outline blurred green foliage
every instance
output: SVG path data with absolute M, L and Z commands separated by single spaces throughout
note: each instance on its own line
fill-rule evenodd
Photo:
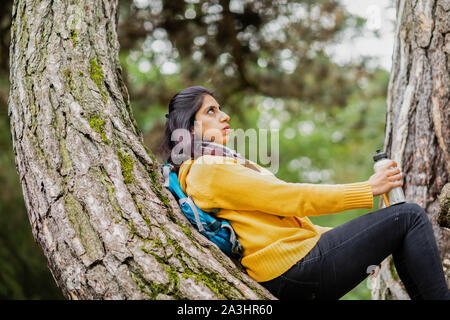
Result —
M 366 59 L 339 66 L 328 56 L 326 48 L 339 41 L 341 33 L 345 30 L 357 34 L 364 22 L 361 18 L 348 14 L 338 1 L 327 0 L 317 1 L 248 1 L 244 6 L 242 1 L 200 1 L 125 0 L 120 2 L 119 38 L 121 45 L 120 57 L 134 115 L 144 135 L 145 142 L 157 159 L 161 159 L 158 148 L 161 142 L 169 100 L 179 90 L 192 85 L 202 85 L 216 92 L 223 110 L 231 116 L 230 128 L 279 130 L 279 168 L 275 175 L 284 181 L 335 184 L 366 181 L 372 173 L 372 156 L 376 149 L 383 149 L 386 93 L 389 75 L 385 70 L 369 68 Z M 7 111 L 8 75 L 5 69 L 0 78 L 0 211 L 0 299 L 57 299 L 62 297 L 51 276 L 39 246 L 34 244 L 15 167 Z M 324 226 L 336 226 L 370 211 L 364 209 L 311 218 L 313 223 Z M 370 299 L 370 294 L 364 281 L 342 299 Z M 378 201 L 374 201 L 374 210 L 378 209 Z

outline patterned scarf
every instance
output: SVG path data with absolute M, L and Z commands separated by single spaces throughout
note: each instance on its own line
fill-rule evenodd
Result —
M 196 140 L 194 143 L 194 160 L 203 155 L 212 155 L 229 157 L 233 158 L 238 161 L 238 163 L 256 171 L 259 172 L 259 169 L 238 153 L 234 150 L 225 146 L 226 145 L 219 144 L 211 141 L 203 140 Z

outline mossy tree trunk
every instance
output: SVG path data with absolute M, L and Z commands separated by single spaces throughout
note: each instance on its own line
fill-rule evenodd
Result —
M 450 63 L 450 2 L 442 0 L 427 1 L 421 0 L 415 1 L 397 0 L 397 22 L 391 75 L 388 92 L 387 105 L 385 148 L 390 158 L 396 160 L 404 175 L 404 189 L 407 200 L 416 202 L 425 209 L 433 226 L 440 251 L 446 276 L 450 280 L 450 231 L 444 221 L 448 213 L 448 201 L 449 193 L 443 189 L 448 182 L 450 169 L 450 119 L 449 115 L 450 95 L 449 79 Z M 380 288 L 373 291 L 372 299 L 409 299 L 407 294 L 393 267 L 391 256 L 382 263 L 379 278 Z
M 15 1 L 13 6 L 10 54 L 10 81 L 9 112 L 16 165 L 34 237 L 41 246 L 55 280 L 65 296 L 71 299 L 239 299 L 274 298 L 267 291 L 256 283 L 213 245 L 194 230 L 182 214 L 171 194 L 161 187 L 162 180 L 158 165 L 145 145 L 130 108 L 128 93 L 121 76 L 122 70 L 118 59 L 119 45 L 117 36 L 118 0 L 39 1 L 22 0 Z

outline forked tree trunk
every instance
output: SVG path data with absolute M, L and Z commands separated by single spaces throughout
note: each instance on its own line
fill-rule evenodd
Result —
M 450 169 L 449 155 L 450 145 L 450 119 L 449 115 L 450 95 L 449 79 L 450 63 L 450 2 L 443 0 L 426 1 L 422 0 L 415 1 L 397 0 L 397 23 L 392 68 L 387 101 L 387 117 L 385 143 L 385 148 L 390 158 L 395 160 L 405 175 L 404 189 L 407 201 L 416 202 L 425 209 L 432 223 L 440 251 L 447 280 L 450 278 L 450 225 L 444 223 L 448 208 L 449 193 L 442 190 L 448 182 Z M 372 292 L 372 299 L 408 299 L 408 296 L 395 271 L 391 256 L 382 263 L 379 278 L 380 288 Z M 442 210 L 438 210 L 440 201 Z
M 193 299 L 242 298 L 247 299 L 274 298 L 269 293 L 238 268 L 216 247 L 194 230 L 183 216 L 171 194 L 161 187 L 162 181 L 158 165 L 143 143 L 143 138 L 132 115 L 127 90 L 121 77 L 122 70 L 118 59 L 119 45 L 117 36 L 118 0 L 42 1 L 23 0 L 13 2 L 10 55 L 10 80 L 9 113 L 16 164 L 34 237 L 43 250 L 54 278 L 65 296 L 72 299 Z

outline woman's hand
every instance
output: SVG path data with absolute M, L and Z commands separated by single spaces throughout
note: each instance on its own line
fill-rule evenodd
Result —
M 369 183 L 372 189 L 373 195 L 376 196 L 389 192 L 392 189 L 403 185 L 402 175 L 399 168 L 397 168 L 397 163 L 393 160 L 384 166 L 379 168 L 377 172 L 372 175 L 369 179 Z

